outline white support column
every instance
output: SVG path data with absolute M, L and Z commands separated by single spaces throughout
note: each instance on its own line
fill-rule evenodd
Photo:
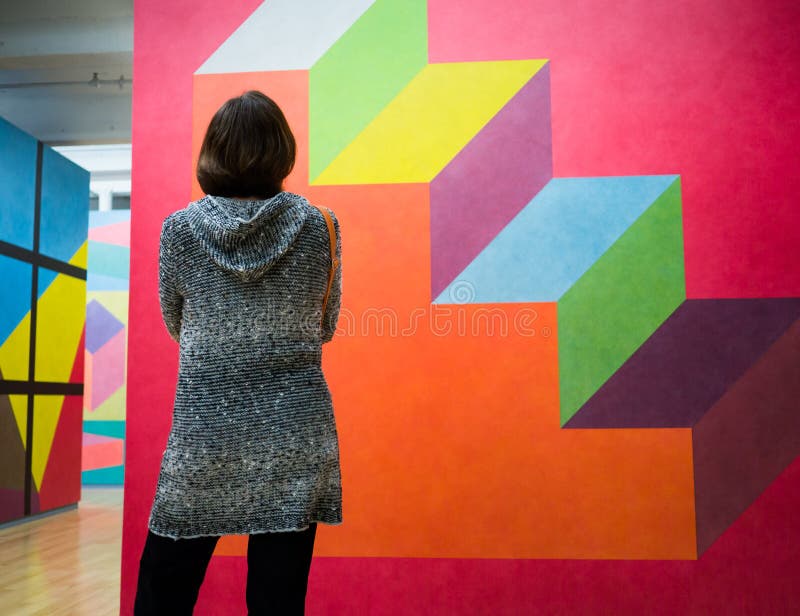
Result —
M 98 192 L 98 211 L 110 211 L 112 208 L 112 197 L 113 193 L 110 189 L 106 189 Z

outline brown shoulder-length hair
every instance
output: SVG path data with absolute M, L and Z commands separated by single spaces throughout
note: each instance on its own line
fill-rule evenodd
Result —
M 266 199 L 282 191 L 282 183 L 294 167 L 296 152 L 296 142 L 284 114 L 276 103 L 262 92 L 252 90 L 226 101 L 215 114 L 209 125 L 200 150 L 196 172 L 200 186 L 206 194 L 227 197 L 255 197 Z

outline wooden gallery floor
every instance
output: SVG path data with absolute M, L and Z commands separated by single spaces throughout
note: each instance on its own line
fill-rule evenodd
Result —
M 94 615 L 100 616 L 118 614 L 121 552 L 122 504 L 122 488 L 83 486 L 81 500 L 76 508 L 60 511 L 37 519 L 0 528 L 0 615 L 5 616 Z

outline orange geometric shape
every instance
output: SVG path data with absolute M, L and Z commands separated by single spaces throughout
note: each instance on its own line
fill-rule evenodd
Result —
M 323 365 L 333 395 L 340 443 L 345 523 L 334 529 L 320 527 L 314 553 L 320 556 L 445 557 L 464 558 L 594 558 L 695 559 L 696 550 L 690 430 L 561 430 L 559 423 L 556 304 L 431 305 L 430 300 L 430 201 L 428 184 L 308 186 L 308 74 L 304 71 L 194 76 L 193 162 L 210 119 L 224 101 L 251 88 L 263 90 L 283 108 L 298 143 L 297 164 L 285 187 L 334 210 L 347 234 L 343 239 L 343 298 L 336 344 L 325 347 Z M 511 325 L 525 313 L 535 316 L 533 337 L 511 326 L 503 337 L 487 329 L 492 317 Z M 218 543 L 216 554 L 246 554 L 246 541 L 234 536 Z M 470 327 L 476 322 L 485 328 L 473 335 Z M 192 198 L 203 195 L 195 180 Z
M 692 472 L 691 434 L 689 430 L 562 430 L 559 425 L 556 313 L 555 304 L 430 305 L 429 242 L 429 209 L 427 185 L 315 187 L 304 194 L 332 208 L 348 233 L 343 242 L 343 301 L 336 343 L 324 348 L 323 368 L 332 390 L 340 442 L 346 524 L 334 529 L 320 527 L 315 552 L 319 556 L 365 556 L 485 558 L 601 558 L 692 559 L 696 557 Z M 536 336 L 522 335 L 510 326 L 506 336 L 487 332 L 483 315 L 490 309 L 511 325 L 525 308 L 535 317 Z M 246 554 L 242 537 L 219 542 L 217 554 Z M 475 335 L 459 335 L 461 321 L 485 327 Z M 442 333 L 449 321 L 451 332 Z
M 230 98 L 240 95 L 249 89 L 256 89 L 265 93 L 279 105 L 283 111 L 295 137 L 297 145 L 296 164 L 286 183 L 286 189 L 299 192 L 307 184 L 308 168 L 308 71 L 297 70 L 265 73 L 236 73 L 213 75 L 197 75 L 193 76 L 192 157 L 192 169 L 195 169 L 203 137 L 211 119 L 221 105 Z M 200 188 L 196 178 L 193 173 L 192 186 L 192 199 L 200 198 L 204 194 Z
M 123 464 L 124 444 L 124 440 L 116 438 L 84 433 L 83 438 L 82 461 L 81 470 L 84 471 L 119 465 Z

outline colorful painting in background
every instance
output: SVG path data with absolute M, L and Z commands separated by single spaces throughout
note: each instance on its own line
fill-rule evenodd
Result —
M 107 211 L 91 211 L 89 217 L 86 325 L 84 420 L 82 478 L 84 484 L 123 485 L 124 455 L 128 302 L 130 247 L 130 210 Z
M 155 4 L 137 3 L 136 69 L 143 78 L 134 141 L 136 212 L 132 248 L 151 273 L 133 278 L 132 328 L 162 331 L 161 338 L 132 337 L 129 402 L 149 411 L 130 420 L 121 608 L 128 614 L 174 392 L 175 351 L 161 325 L 154 285 L 158 230 L 165 215 L 201 194 L 191 172 L 207 122 L 221 103 L 251 87 L 265 91 L 283 107 L 298 140 L 298 161 L 287 187 L 335 210 L 343 228 L 343 306 L 340 335 L 325 349 L 324 366 L 333 394 L 341 443 L 346 521 L 340 528 L 319 527 L 309 591 L 310 614 L 697 613 L 790 613 L 800 600 L 793 544 L 800 538 L 792 513 L 800 503 L 800 390 L 800 282 L 796 193 L 797 95 L 787 107 L 772 103 L 796 70 L 798 15 L 787 2 L 764 9 L 744 4 L 722 14 L 716 2 L 652 3 L 627 3 L 625 11 L 589 11 L 554 2 L 418 0 L 240 2 L 235 10 L 204 0 L 153 15 Z M 229 536 L 219 542 L 198 601 L 197 613 L 241 613 L 247 537 Z M 770 53 L 772 72 L 735 54 L 730 37 Z M 182 32 L 209 45 L 174 51 Z M 160 114 L 165 88 L 178 103 L 168 119 Z M 156 160 L 150 155 L 165 139 L 177 146 Z M 174 74 L 163 73 L 162 53 L 170 53 Z
M 89 173 L 24 132 L 0 118 L 0 279 L 4 288 L 0 294 L 0 523 L 76 503 L 80 500 L 82 398 L 84 385 L 84 357 Z

